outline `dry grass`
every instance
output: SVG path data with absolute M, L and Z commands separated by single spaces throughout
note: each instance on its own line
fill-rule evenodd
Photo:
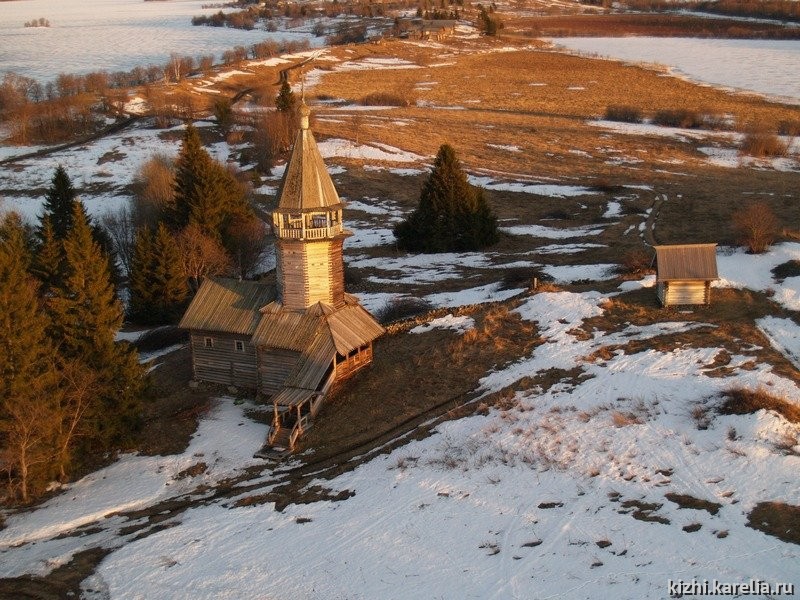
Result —
M 461 415 L 459 408 L 470 396 L 470 392 L 476 388 L 479 379 L 489 370 L 529 353 L 540 342 L 531 323 L 523 322 L 505 306 L 483 306 L 462 309 L 458 314 L 468 314 L 475 319 L 479 338 L 470 343 L 461 343 L 461 337 L 452 331 L 436 329 L 423 334 L 411 335 L 402 332 L 408 327 L 396 328 L 397 333 L 386 335 L 375 343 L 374 361 L 371 367 L 331 392 L 308 435 L 301 439 L 302 448 L 312 448 L 316 456 L 326 456 L 346 446 L 365 441 L 438 405 L 450 407 L 453 418 Z M 460 354 L 457 360 L 451 355 L 451 348 L 457 344 Z M 509 402 L 514 402 L 511 390 Z
M 778 538 L 787 543 L 800 544 L 800 507 L 780 502 L 761 502 L 756 505 L 748 515 L 747 526 Z
M 781 264 L 772 269 L 772 274 L 778 281 L 782 281 L 787 278 L 796 277 L 800 276 L 800 260 L 795 259 Z
M 678 505 L 680 509 L 687 509 L 704 510 L 713 515 L 717 514 L 722 505 L 718 503 L 705 500 L 699 499 L 690 495 L 673 493 L 671 492 L 664 495 L 666 499 Z
M 460 149 L 466 146 L 471 150 L 464 158 L 466 163 L 487 164 L 486 132 L 474 124 L 492 125 L 492 143 L 505 144 L 509 139 L 522 145 L 538 163 L 538 153 L 561 153 L 561 144 L 552 142 L 563 135 L 566 123 L 554 123 L 553 118 L 580 119 L 602 116 L 609 105 L 627 105 L 644 112 L 682 107 L 699 113 L 704 111 L 772 122 L 796 118 L 796 111 L 775 109 L 764 104 L 679 80 L 659 77 L 659 73 L 647 69 L 563 54 L 526 50 L 516 52 L 457 55 L 451 59 L 456 65 L 436 68 L 387 71 L 377 78 L 371 71 L 332 72 L 324 77 L 318 89 L 319 93 L 352 101 L 365 94 L 383 92 L 433 81 L 437 84 L 418 92 L 421 100 L 440 106 L 463 106 L 466 111 L 431 111 L 422 107 L 396 111 L 392 115 L 412 119 L 413 123 L 405 127 L 386 129 L 390 136 L 379 140 L 425 155 L 432 155 L 442 142 L 458 140 Z M 436 61 L 436 50 L 390 43 L 380 47 L 358 48 L 358 55 L 395 55 L 420 64 Z M 555 124 L 561 133 L 548 133 Z M 569 90 L 575 86 L 587 87 L 582 91 Z M 531 165 L 531 174 L 539 169 L 538 165 Z M 381 132 L 377 127 L 374 133 L 380 136 Z
M 535 177 L 553 177 L 569 183 L 606 180 L 611 191 L 626 183 L 646 183 L 670 195 L 659 216 L 656 232 L 658 243 L 705 241 L 731 242 L 733 235 L 717 224 L 727 221 L 745 191 L 756 190 L 773 204 L 777 215 L 789 222 L 795 202 L 783 193 L 796 188 L 796 174 L 748 170 L 726 170 L 723 178 L 696 149 L 697 144 L 680 139 L 630 135 L 609 137 L 602 128 L 587 126 L 586 120 L 604 115 L 608 106 L 626 106 L 645 115 L 680 108 L 699 116 L 703 126 L 719 126 L 717 115 L 726 115 L 726 122 L 757 122 L 776 127 L 779 122 L 800 121 L 799 108 L 767 103 L 753 96 L 736 95 L 667 77 L 656 70 L 564 54 L 526 49 L 501 53 L 463 53 L 459 42 L 453 42 L 452 66 L 423 68 L 439 59 L 440 50 L 389 41 L 381 46 L 352 47 L 354 59 L 370 56 L 396 56 L 424 66 L 420 69 L 382 71 L 380 77 L 369 71 L 332 71 L 324 76 L 316 91 L 326 96 L 354 101 L 369 93 L 387 93 L 420 85 L 415 92 L 421 101 L 437 106 L 459 107 L 465 110 L 438 110 L 425 106 L 400 107 L 389 113 L 364 114 L 360 137 L 431 157 L 442 142 L 454 143 L 464 166 L 476 173 L 490 165 L 492 170 Z M 542 198 L 542 205 L 513 193 L 490 193 L 490 200 L 503 218 L 532 222 L 557 209 L 569 217 L 594 222 L 603 214 L 607 191 L 598 188 L 596 197 L 577 200 Z M 598 251 L 599 259 L 610 258 L 613 263 L 631 245 L 622 235 L 631 224 L 638 225 L 638 216 L 626 214 L 618 226 L 610 226 L 598 240 L 614 250 Z M 330 107 L 319 112 L 331 119 L 319 122 L 318 134 L 354 138 L 347 110 Z M 607 160 L 619 156 L 644 161 L 638 171 Z M 407 193 L 407 180 L 395 188 L 401 197 Z M 518 146 L 520 153 L 486 145 Z M 482 40 L 488 51 L 496 42 Z M 635 206 L 640 213 L 648 206 Z M 391 125 L 402 120 L 404 127 Z
M 733 388 L 724 393 L 725 400 L 718 410 L 719 414 L 734 415 L 751 414 L 760 410 L 774 411 L 788 421 L 796 424 L 800 423 L 800 406 L 785 399 L 774 395 L 762 388 L 755 389 Z
M 611 420 L 613 425 L 618 428 L 642 424 L 643 422 L 640 416 L 630 412 L 613 411 L 611 415 Z
M 653 289 L 643 289 L 618 295 L 603 304 L 603 315 L 586 319 L 575 332 L 589 338 L 607 333 L 623 331 L 628 325 L 648 326 L 663 321 L 693 321 L 704 325 L 689 330 L 659 335 L 647 339 L 602 346 L 583 359 L 587 361 L 609 361 L 617 353 L 633 354 L 651 350 L 670 352 L 678 348 L 720 348 L 714 359 L 702 367 L 708 376 L 730 376 L 740 370 L 752 369 L 761 364 L 770 364 L 773 372 L 790 380 L 800 383 L 800 377 L 791 362 L 773 348 L 754 323 L 765 315 L 791 316 L 762 294 L 746 290 L 715 289 L 710 306 L 696 307 L 689 313 L 660 308 Z M 735 367 L 730 367 L 731 356 L 749 356 L 750 360 Z M 699 418 L 705 409 L 700 407 L 697 411 Z M 703 424 L 704 416 L 697 424 Z
M 483 316 L 482 322 L 464 333 L 448 346 L 452 360 L 455 365 L 461 365 L 471 357 L 471 350 L 476 346 L 480 346 L 493 353 L 502 354 L 514 345 L 514 338 L 519 335 L 534 337 L 535 329 L 531 323 L 521 319 L 519 315 L 510 311 L 507 305 L 499 305 L 489 309 Z

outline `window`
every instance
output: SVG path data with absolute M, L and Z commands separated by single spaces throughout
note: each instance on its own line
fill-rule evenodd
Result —
M 237 352 L 244 352 L 244 342 L 240 340 L 236 340 L 235 343 L 235 348 Z
M 214 343 L 213 338 L 209 337 L 205 337 L 205 348 L 212 348 L 214 347 Z

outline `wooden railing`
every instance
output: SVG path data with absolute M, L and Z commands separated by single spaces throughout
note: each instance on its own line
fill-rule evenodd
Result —
M 277 435 L 281 428 L 279 424 L 278 426 L 273 425 L 270 430 L 270 431 L 268 435 L 267 443 L 271 446 L 274 442 Z
M 296 422 L 290 434 L 289 439 L 289 450 L 293 451 L 296 441 L 310 425 L 310 419 L 308 415 L 305 415 Z
M 297 228 L 291 227 L 276 227 L 276 235 L 281 238 L 296 239 L 318 239 L 331 238 L 342 233 L 343 229 L 341 224 L 335 224 L 328 227 L 301 227 Z

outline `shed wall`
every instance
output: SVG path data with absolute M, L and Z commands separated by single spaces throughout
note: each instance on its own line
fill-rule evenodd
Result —
M 664 306 L 679 305 L 693 305 L 708 304 L 710 301 L 710 282 L 700 281 L 671 281 L 659 283 L 658 288 L 658 295 L 661 302 Z

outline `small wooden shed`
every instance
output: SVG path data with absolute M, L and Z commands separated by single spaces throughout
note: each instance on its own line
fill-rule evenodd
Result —
M 719 280 L 716 257 L 716 244 L 682 244 L 678 245 L 663 245 L 655 246 L 656 256 L 656 287 L 659 300 L 663 306 L 710 304 L 711 281 Z

